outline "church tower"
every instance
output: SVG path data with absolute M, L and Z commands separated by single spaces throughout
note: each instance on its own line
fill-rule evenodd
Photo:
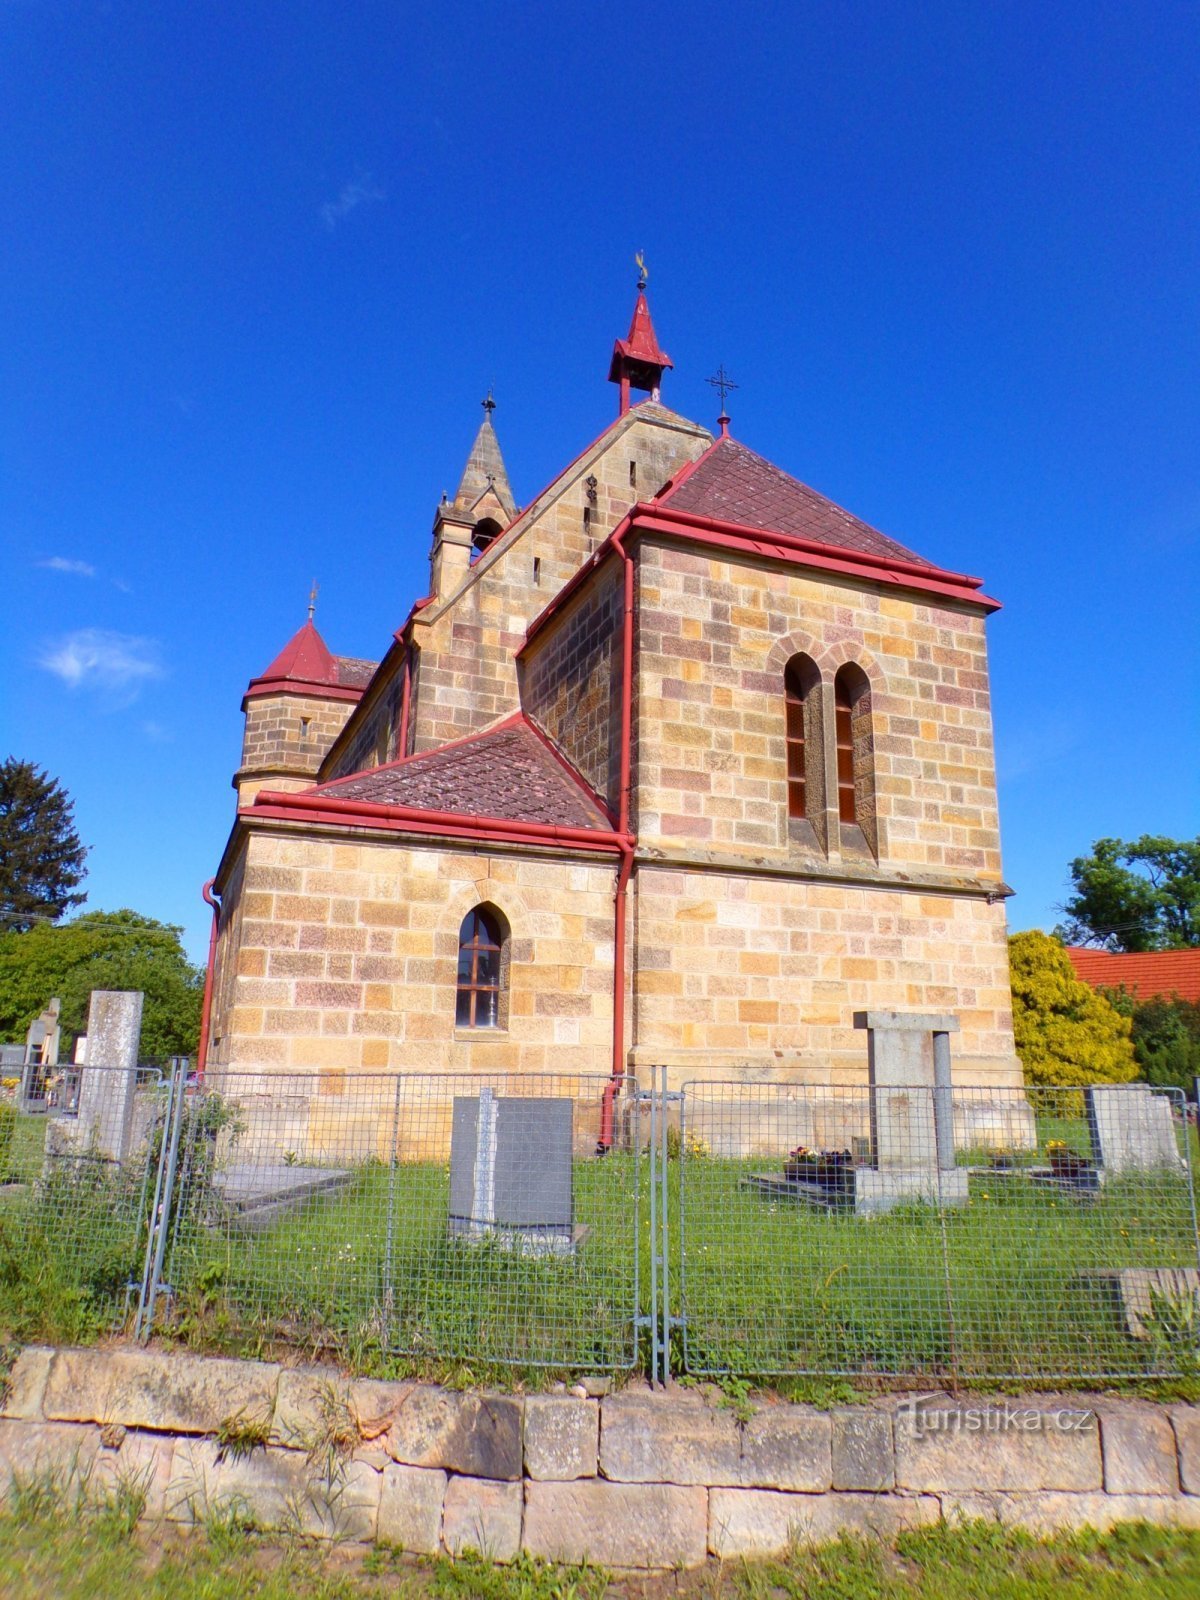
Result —
M 242 702 L 245 723 L 241 764 L 233 780 L 240 806 L 248 804 L 263 787 L 294 791 L 314 781 L 322 760 L 360 698 L 375 664 L 333 657 L 313 622 L 311 604 L 309 618 L 262 674 L 251 681 Z
M 454 592 L 464 577 L 474 556 L 484 550 L 515 517 L 517 510 L 492 418 L 495 402 L 490 391 L 482 404 L 485 412 L 453 500 L 443 497 L 435 518 L 431 556 L 431 594 L 441 599 Z

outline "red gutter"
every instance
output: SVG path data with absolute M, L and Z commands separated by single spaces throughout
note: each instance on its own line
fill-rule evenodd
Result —
M 200 1032 L 197 1053 L 197 1078 L 202 1081 L 206 1065 L 209 1040 L 213 996 L 215 961 L 219 931 L 220 903 L 213 893 L 214 879 L 210 879 L 202 886 L 202 898 L 212 909 L 212 918 L 206 968 Z
M 603 1094 L 598 1152 L 605 1153 L 613 1143 L 614 1102 L 625 1072 L 625 979 L 627 887 L 633 869 L 636 840 L 630 830 L 631 788 L 632 687 L 634 655 L 635 605 L 635 574 L 633 558 L 622 542 L 627 517 L 608 540 L 624 565 L 624 599 L 622 629 L 622 680 L 618 836 L 620 840 L 621 860 L 616 883 L 614 909 L 613 1040 L 610 1080 Z

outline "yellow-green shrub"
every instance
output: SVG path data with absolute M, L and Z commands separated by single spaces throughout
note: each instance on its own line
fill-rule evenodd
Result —
M 1009 944 L 1015 1042 L 1027 1083 L 1070 1086 L 1094 1083 L 1122 1083 L 1136 1078 L 1138 1069 L 1131 1039 L 1131 1021 L 1077 976 L 1062 944 L 1041 931 L 1032 930 L 1012 935 Z

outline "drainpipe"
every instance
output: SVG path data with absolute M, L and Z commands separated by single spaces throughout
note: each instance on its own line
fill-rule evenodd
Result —
M 205 978 L 200 1034 L 197 1053 L 197 1077 L 202 1082 L 205 1070 L 209 1040 L 215 963 L 219 929 L 220 902 L 213 892 L 214 880 L 208 880 L 202 887 L 202 898 L 212 909 L 212 917 Z
M 622 682 L 618 834 L 620 841 L 621 859 L 616 881 L 614 911 L 613 1031 L 611 1075 L 603 1096 L 598 1154 L 605 1154 L 613 1142 L 614 1103 L 626 1067 L 624 1043 L 626 987 L 625 975 L 627 888 L 633 867 L 636 839 L 631 830 L 631 751 L 635 608 L 635 575 L 633 558 L 622 542 L 622 534 L 620 530 L 612 535 L 612 546 L 623 562 L 624 597 L 622 631 Z

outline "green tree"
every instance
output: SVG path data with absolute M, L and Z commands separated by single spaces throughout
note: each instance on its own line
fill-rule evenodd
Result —
M 108 913 L 90 913 L 59 925 L 40 923 L 24 932 L 0 934 L 0 1038 L 21 1041 L 29 1024 L 53 995 L 62 1000 L 61 1025 L 65 1037 L 85 1031 L 89 996 L 93 989 L 141 990 L 145 996 L 140 1049 L 144 1058 L 196 1052 L 204 977 L 203 971 L 189 962 L 180 944 L 180 929 L 125 910 Z
M 0 766 L 0 928 L 26 929 L 45 916 L 55 919 L 84 901 L 85 895 L 74 892 L 84 878 L 86 853 L 74 826 L 73 803 L 58 782 L 30 763 L 9 757 Z
M 1032 930 L 1012 935 L 1009 944 L 1015 1042 L 1028 1083 L 1065 1086 L 1126 1082 L 1136 1078 L 1138 1069 L 1131 1040 L 1131 1022 L 1109 1000 L 1078 979 L 1060 941 L 1040 931 Z
M 1200 1002 L 1187 1001 L 1177 995 L 1153 997 L 1143 1001 L 1123 988 L 1101 991 L 1122 1014 L 1131 1018 L 1132 1041 L 1141 1076 L 1147 1082 L 1158 1087 L 1182 1089 L 1189 1097 L 1193 1097 L 1195 1081 L 1200 1075 Z
M 1078 857 L 1069 866 L 1075 892 L 1063 907 L 1069 921 L 1055 932 L 1069 945 L 1098 945 L 1111 950 L 1133 952 L 1200 946 L 1200 838 L 1179 841 L 1160 836 L 1145 835 L 1131 842 L 1108 838 L 1095 841 L 1091 855 Z

